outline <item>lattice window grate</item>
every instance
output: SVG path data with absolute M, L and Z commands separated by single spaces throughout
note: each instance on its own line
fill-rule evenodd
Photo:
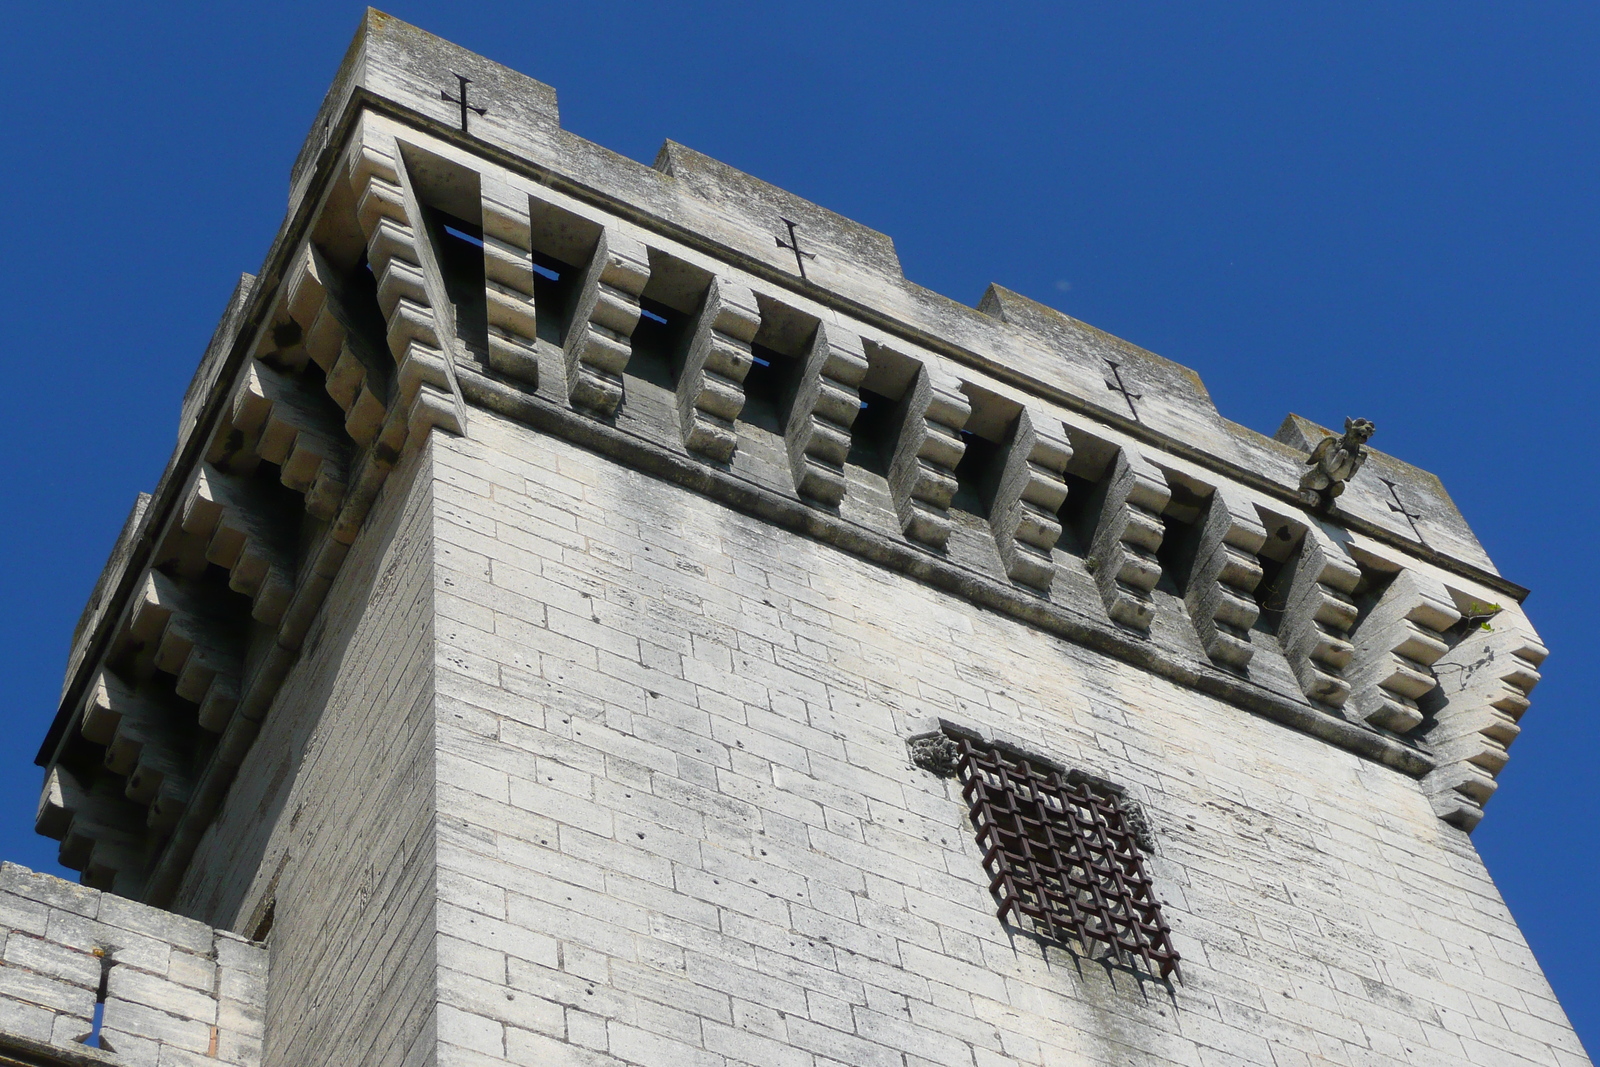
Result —
M 1001 921 L 1012 920 L 1058 942 L 1077 940 L 1086 955 L 1094 955 L 1091 943 L 1107 949 L 1126 965 L 1141 959 L 1151 974 L 1164 978 L 1177 971 L 1179 961 L 1140 851 L 1137 820 L 1117 793 L 964 737 L 956 738 L 961 754 L 958 771 Z

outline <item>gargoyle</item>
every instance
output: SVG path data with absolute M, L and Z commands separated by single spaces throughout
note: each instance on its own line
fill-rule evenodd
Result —
M 1370 420 L 1345 418 L 1345 434 L 1341 437 L 1327 437 L 1318 443 L 1306 461 L 1311 469 L 1302 476 L 1299 485 L 1303 497 L 1311 507 L 1327 509 L 1344 490 L 1346 482 L 1360 470 L 1367 457 L 1364 445 L 1375 432 L 1375 426 Z

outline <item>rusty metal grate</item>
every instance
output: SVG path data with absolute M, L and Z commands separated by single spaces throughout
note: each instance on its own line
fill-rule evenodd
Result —
M 1116 793 L 961 736 L 958 772 L 1001 921 L 1029 922 L 1045 937 L 1058 941 L 1077 940 L 1086 955 L 1092 955 L 1091 942 L 1107 948 L 1124 964 L 1141 959 L 1151 974 L 1164 978 L 1178 970 L 1179 956 L 1172 943 L 1141 854 L 1135 825 Z

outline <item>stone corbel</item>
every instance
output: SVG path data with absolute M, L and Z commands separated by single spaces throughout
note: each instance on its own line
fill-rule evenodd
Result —
M 1519 721 L 1530 705 L 1530 693 L 1541 678 L 1539 667 L 1549 653 L 1521 612 L 1515 608 L 1505 608 L 1488 620 L 1490 629 L 1474 628 L 1432 666 L 1438 683 L 1436 723 L 1426 736 L 1439 768 L 1423 779 L 1423 788 L 1440 818 L 1464 830 L 1471 831 L 1482 817 L 1484 806 L 1497 787 L 1496 778 L 1508 760 L 1508 748 L 1520 732 Z
M 1107 612 L 1115 622 L 1147 633 L 1153 620 L 1154 604 L 1151 593 L 1161 576 L 1161 566 L 1155 555 L 1166 531 L 1160 515 L 1171 498 L 1164 474 L 1130 444 L 1119 445 L 1106 473 L 1096 487 L 1085 516 L 1092 522 L 1086 565 L 1093 574 Z
M 288 526 L 272 501 L 264 498 L 261 485 L 203 463 L 180 515 L 179 527 L 203 543 L 205 560 L 229 571 L 231 589 L 252 598 L 252 617 L 270 626 L 277 625 L 294 592 L 296 577 L 294 542 L 298 532 Z
M 304 343 L 310 358 L 323 370 L 326 391 L 344 414 L 344 430 L 360 447 L 367 447 L 376 436 L 385 418 L 388 386 L 388 352 L 373 353 L 368 339 L 357 335 L 341 280 L 314 246 L 308 244 L 300 261 L 301 267 L 289 283 L 287 301 L 302 314 L 314 315 L 314 325 Z
M 999 554 L 1011 579 L 1048 595 L 1056 570 L 1052 554 L 1062 532 L 1056 516 L 1068 495 L 1063 474 L 1074 453 L 1059 422 L 1024 408 L 1018 415 L 1011 434 L 989 516 Z
M 1438 684 L 1430 668 L 1449 650 L 1443 634 L 1461 618 L 1448 592 L 1436 579 L 1413 570 L 1402 570 L 1391 582 L 1353 634 L 1353 663 L 1348 673 L 1352 693 L 1347 707 L 1358 717 L 1372 725 L 1399 733 L 1408 733 L 1424 720 L 1417 702 Z
M 378 437 L 395 454 L 403 445 L 406 420 L 395 415 L 408 412 L 424 382 L 454 397 L 457 392 L 448 353 L 456 344 L 450 316 L 439 315 L 439 309 L 450 307 L 428 242 L 423 239 L 414 194 L 408 189 L 396 142 L 365 128 L 359 132 L 347 158 L 346 174 L 357 205 L 357 215 L 367 242 L 368 262 L 377 283 L 378 301 L 386 323 L 386 341 L 396 367 L 397 398 Z M 457 434 L 463 432 L 463 417 L 458 403 L 453 421 L 444 427 Z
M 145 824 L 142 810 L 124 797 L 113 780 L 103 775 L 92 787 L 85 788 L 72 773 L 56 765 L 47 773 L 36 817 L 36 830 L 43 835 L 60 841 L 59 860 L 66 867 L 83 872 L 85 884 L 104 889 L 114 889 L 136 898 L 142 867 Z
M 294 261 L 286 277 L 281 311 L 257 356 L 265 359 L 264 349 L 273 348 L 284 362 L 278 369 L 299 370 L 307 357 L 327 372 L 337 359 L 345 334 L 345 327 L 330 307 L 327 297 L 328 267 L 309 241 Z M 291 336 L 298 335 L 298 341 L 287 348 L 279 344 L 279 332 Z
M 631 355 L 631 338 L 640 316 L 640 299 L 650 274 L 648 257 L 644 244 L 613 226 L 602 229 L 592 257 L 582 277 L 564 347 L 564 356 L 570 402 L 574 407 L 606 418 L 613 414 L 622 400 L 622 372 Z
M 163 797 L 167 800 L 155 819 L 177 814 L 189 795 L 188 766 L 182 754 L 186 748 L 183 726 L 192 715 L 156 686 L 130 684 L 107 669 L 97 672 L 86 693 L 79 729 L 84 738 L 105 748 L 104 764 L 111 772 L 127 777 L 126 797 L 148 808 Z
M 970 404 L 956 382 L 939 377 L 933 365 L 922 364 L 901 402 L 900 432 L 889 468 L 888 484 L 905 536 L 935 550 L 943 551 L 952 528 L 947 510 L 958 484 L 953 470 L 966 450 L 959 434 L 971 412 Z
M 796 490 L 801 497 L 836 508 L 845 496 L 844 464 L 851 446 L 851 429 L 860 410 L 859 388 L 868 367 L 859 336 L 843 328 L 819 323 L 801 369 L 794 402 L 790 410 L 785 437 Z
M 1334 708 L 1342 708 L 1351 691 L 1344 672 L 1352 660 L 1353 648 L 1347 636 L 1359 613 L 1350 597 L 1361 577 L 1358 567 L 1313 521 L 1308 527 L 1298 551 L 1286 565 L 1287 572 L 1280 580 L 1287 595 L 1278 634 L 1281 647 L 1307 698 Z
M 729 462 L 738 444 L 734 422 L 746 402 L 743 384 L 752 364 L 751 345 L 760 323 L 760 314 L 750 289 L 726 279 L 712 277 L 684 352 L 677 385 L 677 405 L 683 444 L 691 452 L 719 463 Z
M 1198 544 L 1185 593 L 1186 606 L 1206 653 L 1216 661 L 1237 670 L 1246 670 L 1254 654 L 1250 631 L 1260 613 L 1254 594 L 1264 574 L 1257 555 L 1266 541 L 1266 531 L 1257 513 L 1231 487 L 1217 486 L 1199 522 Z
M 216 604 L 202 591 L 186 588 L 156 570 L 148 573 L 130 608 L 127 624 L 119 643 L 133 654 L 142 671 L 152 668 L 174 675 L 177 696 L 199 705 L 198 721 L 202 728 L 218 733 L 226 726 L 238 703 L 242 668 L 243 636 L 237 619 L 231 617 L 225 605 Z
M 306 496 L 306 509 L 319 518 L 332 518 L 344 495 L 351 446 L 330 400 L 317 396 L 304 381 L 279 373 L 257 360 L 250 361 L 236 385 L 226 424 L 220 428 L 205 459 L 215 468 L 242 475 L 252 472 L 260 458 L 279 465 L 282 484 Z
M 539 377 L 530 214 L 527 195 L 485 178 L 482 183 L 482 218 L 488 330 L 488 361 L 490 368 L 530 390 L 537 389 Z

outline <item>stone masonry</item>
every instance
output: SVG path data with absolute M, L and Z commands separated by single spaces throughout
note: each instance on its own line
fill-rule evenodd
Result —
M 0 872 L 0 1062 L 663 1067 L 998 1067 L 1003 1064 L 1581 1065 L 1590 1063 L 1471 843 L 1547 655 L 1520 605 L 1527 592 L 1498 573 L 1436 477 L 1374 449 L 1334 504 L 1309 510 L 1298 483 L 1326 429 L 1291 415 L 1271 439 L 1223 419 L 1195 373 L 1000 287 L 967 308 L 906 281 L 890 239 L 669 141 L 649 168 L 562 131 L 553 89 L 369 10 L 292 172 L 288 216 L 259 274 L 242 278 L 184 401 L 176 451 L 154 492 L 140 496 L 74 636 L 61 703 L 39 754 L 46 775 L 36 822 L 89 889 L 9 867 Z M 975 740 L 1119 797 L 1182 966 L 1168 977 L 998 913 L 949 737 Z M 466 80 L 479 113 L 448 102 Z M 83 1045 L 101 1000 L 100 1048 Z
M 267 956 L 263 948 L 233 933 L 6 863 L 0 870 L 0 1057 L 48 1057 L 57 1049 L 68 1049 L 73 1062 L 122 1063 L 162 1067 L 210 1063 L 255 1067 L 260 1063 Z M 94 1049 L 82 1044 L 93 1032 L 97 1001 L 102 1018 Z

